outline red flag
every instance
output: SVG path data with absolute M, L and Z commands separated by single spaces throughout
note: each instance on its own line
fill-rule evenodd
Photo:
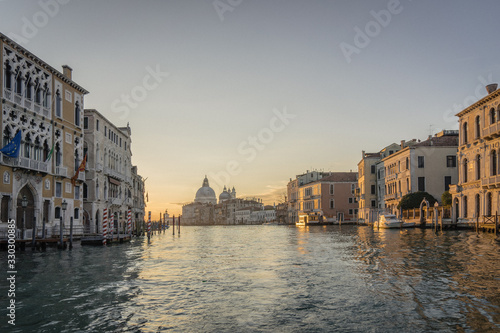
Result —
M 80 165 L 76 171 L 75 175 L 71 178 L 71 181 L 74 187 L 76 185 L 76 181 L 80 172 L 84 172 L 86 167 L 86 163 L 87 155 L 85 155 L 83 160 L 82 161 Z

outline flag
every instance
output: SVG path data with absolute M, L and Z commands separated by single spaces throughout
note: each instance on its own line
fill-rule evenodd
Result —
M 85 171 L 87 155 L 85 155 L 84 158 L 81 163 L 79 167 L 76 171 L 75 175 L 71 178 L 71 181 L 74 187 L 76 185 L 76 181 L 80 172 L 84 172 Z
M 55 141 L 52 147 L 52 148 L 47 156 L 46 161 L 44 162 L 48 162 L 50 159 L 53 153 L 55 146 Z
M 14 137 L 6 146 L 1 149 L 0 148 L 0 152 L 9 157 L 17 158 L 19 156 L 19 152 L 21 143 L 21 131 L 18 131 L 16 135 Z

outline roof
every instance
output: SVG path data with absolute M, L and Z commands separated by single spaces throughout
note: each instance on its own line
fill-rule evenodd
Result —
M 414 145 L 412 146 L 415 147 L 433 146 L 450 147 L 454 146 L 458 147 L 458 135 L 448 135 L 450 136 L 445 136 L 437 137 L 435 136 Z
M 24 56 L 28 58 L 32 61 L 46 70 L 51 72 L 51 74 L 55 76 L 83 94 L 88 94 L 89 92 L 85 89 L 76 83 L 71 79 L 67 77 L 62 73 L 51 66 L 46 62 L 41 59 L 4 34 L 0 33 L 0 39 L 9 46 L 19 52 Z M 64 65 L 65 66 L 71 69 L 71 67 Z
M 356 172 L 333 172 L 330 176 L 324 177 L 318 181 L 316 182 L 324 182 L 328 181 L 333 182 L 357 182 L 358 173 Z

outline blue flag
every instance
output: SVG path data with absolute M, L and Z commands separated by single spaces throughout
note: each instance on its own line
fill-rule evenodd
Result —
M 17 158 L 19 155 L 20 148 L 21 142 L 21 131 L 18 131 L 14 138 L 4 147 L 0 150 L 0 152 L 9 157 Z

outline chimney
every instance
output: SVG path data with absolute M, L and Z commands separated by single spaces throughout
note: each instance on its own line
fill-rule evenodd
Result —
M 490 94 L 495 91 L 497 90 L 498 84 L 494 83 L 492 84 L 490 84 L 486 86 L 487 93 Z
M 404 149 L 405 141 L 406 140 L 401 140 L 401 149 Z
M 365 150 L 362 150 L 362 160 L 365 156 Z
M 70 80 L 72 80 L 72 68 L 67 65 L 64 65 L 62 66 L 63 70 L 63 75 L 69 79 Z

